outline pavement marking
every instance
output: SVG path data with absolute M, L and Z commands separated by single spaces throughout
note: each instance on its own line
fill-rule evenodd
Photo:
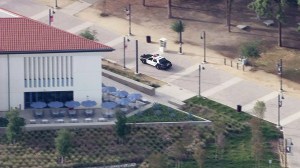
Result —
M 293 114 L 285 118 L 280 121 L 281 125 L 284 126 L 294 121 L 299 119 L 300 117 L 300 111 L 298 112 Z
M 278 96 L 278 92 L 274 91 L 270 93 L 251 102 L 243 106 L 243 107 L 242 111 L 251 112 L 253 112 L 250 110 L 252 110 L 254 106 L 257 101 L 261 101 L 265 102 L 277 97 Z
M 182 77 L 195 71 L 198 69 L 199 69 L 199 65 L 197 63 L 196 65 L 190 66 L 190 67 L 185 69 L 185 70 L 179 72 L 171 75 L 164 80 L 169 83 L 170 83 Z
M 82 1 L 77 1 L 73 3 L 60 10 L 60 11 L 70 15 L 73 15 L 80 12 L 80 11 L 85 9 L 91 6 L 92 4 Z
M 75 33 L 87 28 L 92 26 L 94 24 L 90 22 L 86 22 L 84 23 L 83 23 L 74 27 L 71 27 L 73 28 L 66 30 L 70 33 L 76 34 Z
M 44 17 L 49 15 L 49 10 L 44 10 L 46 11 L 43 11 L 30 17 L 31 19 L 38 20 Z
M 237 77 L 235 77 L 219 85 L 208 90 L 201 93 L 202 96 L 207 97 L 208 97 L 218 92 L 231 86 L 241 81 L 242 81 L 242 79 Z
M 119 36 L 121 37 L 118 37 L 109 42 L 105 43 L 105 45 L 110 46 L 112 47 L 121 43 L 123 43 L 123 40 L 124 36 Z
M 196 93 L 190 91 L 186 89 L 179 87 L 175 85 L 169 84 L 165 85 L 164 85 L 156 89 L 157 92 L 160 93 L 166 94 L 171 97 L 181 101 L 183 101 L 192 97 L 196 96 Z

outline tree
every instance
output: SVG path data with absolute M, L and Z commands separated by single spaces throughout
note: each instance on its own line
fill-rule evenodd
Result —
M 86 29 L 81 33 L 80 32 L 80 36 L 84 37 L 85 38 L 90 40 L 97 41 L 96 34 L 98 33 L 94 30 L 92 31 L 88 28 Z
M 264 114 L 266 110 L 266 106 L 264 102 L 262 101 L 257 101 L 253 109 L 253 113 L 259 118 L 262 119 L 264 118 Z
M 281 48 L 282 44 L 282 23 L 284 23 L 285 13 L 284 14 L 284 9 L 286 5 L 286 0 L 255 0 L 249 4 L 249 8 L 253 10 L 254 10 L 258 17 L 272 17 L 276 19 L 278 23 L 278 44 Z
M 227 23 L 228 28 L 228 32 L 231 32 L 231 16 L 232 6 L 233 0 L 226 0 L 226 9 L 227 7 L 226 11 Z
M 182 32 L 184 32 L 185 28 L 185 24 L 180 20 L 176 20 L 176 21 L 172 23 L 171 28 L 171 29 L 179 34 L 179 42 L 181 45 L 182 41 Z
M 201 142 L 199 142 L 195 144 L 195 149 L 193 155 L 193 157 L 196 161 L 199 167 L 200 168 L 204 168 L 205 151 L 205 148 L 204 150 L 201 144 Z
M 172 4 L 172 0 L 168 0 L 168 18 L 172 18 L 172 10 L 171 12 Z
M 215 139 L 216 145 L 216 151 L 215 158 L 218 159 L 218 155 L 220 154 L 220 158 L 224 157 L 223 156 L 225 144 L 225 134 L 224 136 L 225 129 L 224 125 L 225 125 L 220 119 L 219 121 L 215 121 L 214 124 Z
M 71 141 L 72 137 L 71 132 L 65 129 L 62 129 L 57 132 L 57 137 L 55 139 L 55 147 L 57 152 L 60 156 L 61 160 L 61 164 L 65 163 L 64 162 L 64 157 L 68 155 L 70 153 L 71 145 Z
M 129 129 L 127 125 L 126 126 L 127 121 L 127 118 L 125 114 L 120 112 L 119 112 L 116 114 L 116 118 L 117 120 L 115 124 L 115 127 L 117 135 L 123 140 L 128 132 L 129 132 Z
M 25 124 L 24 119 L 20 118 L 19 116 L 19 112 L 16 107 L 15 109 L 11 109 L 10 111 L 6 113 L 6 118 L 8 119 L 8 123 L 6 131 L 6 136 L 9 142 L 14 143 L 16 142 L 22 132 L 22 126 L 26 125 Z
M 266 110 L 266 108 L 265 103 L 261 101 L 257 101 L 253 109 L 253 113 L 258 117 L 253 117 L 251 121 L 252 129 L 251 128 L 252 136 L 251 140 L 252 144 L 252 152 L 255 160 L 256 166 L 257 167 L 259 168 L 260 166 L 260 162 L 263 156 L 263 137 L 262 132 L 260 128 L 261 128 L 262 119 L 264 118 L 264 114 Z

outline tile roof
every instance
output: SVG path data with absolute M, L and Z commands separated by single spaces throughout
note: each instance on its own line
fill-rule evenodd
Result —
M 92 52 L 99 51 L 97 52 L 113 51 L 114 49 L 105 45 L 84 38 L 67 32 L 40 22 L 24 17 L 13 17 L 9 18 L 0 18 L 0 53 L 28 53 L 61 52 Z

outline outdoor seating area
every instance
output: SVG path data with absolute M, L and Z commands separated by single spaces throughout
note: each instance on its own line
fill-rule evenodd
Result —
M 129 93 L 124 90 L 119 90 L 112 86 L 105 86 L 103 83 L 102 89 L 102 93 L 103 97 L 102 101 L 101 108 L 94 108 L 97 104 L 96 101 L 90 100 L 79 102 L 74 100 L 66 102 L 61 102 L 55 101 L 47 103 L 39 101 L 31 103 L 31 109 L 25 109 L 26 113 L 22 113 L 27 115 L 26 120 L 28 124 L 49 124 L 53 123 L 57 124 L 68 123 L 84 123 L 101 122 L 114 121 L 117 111 L 124 112 L 122 113 L 127 114 L 149 103 L 140 93 Z

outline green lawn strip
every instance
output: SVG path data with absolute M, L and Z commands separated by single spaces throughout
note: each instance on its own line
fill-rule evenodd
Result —
M 129 123 L 133 123 L 152 122 L 171 122 L 190 121 L 204 121 L 190 114 L 187 114 L 169 107 L 161 104 L 156 104 L 144 111 L 140 112 L 135 115 L 128 117 L 127 120 Z

